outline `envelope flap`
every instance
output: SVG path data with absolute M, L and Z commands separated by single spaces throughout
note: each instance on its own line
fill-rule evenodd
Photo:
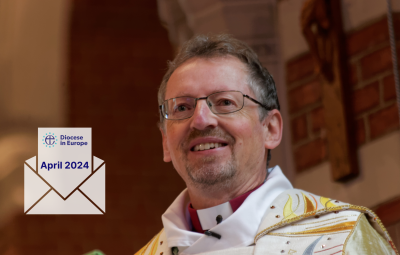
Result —
M 37 204 L 27 214 L 102 214 L 102 212 L 95 207 L 81 192 L 75 192 L 66 200 L 64 200 L 57 194 L 52 190 Z
M 36 156 L 33 157 L 25 161 L 30 167 L 36 171 Z
M 26 165 L 24 167 L 24 212 L 26 212 L 33 205 L 47 192 L 51 189 L 35 172 Z
M 105 211 L 105 163 L 101 168 L 96 171 L 80 188 L 80 190 L 88 196 L 104 213 Z
M 93 171 L 97 170 L 97 169 L 104 161 L 101 159 L 95 156 L 93 156 Z

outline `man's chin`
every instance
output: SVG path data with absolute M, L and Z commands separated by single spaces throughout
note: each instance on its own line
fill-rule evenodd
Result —
M 210 163 L 204 163 L 199 167 L 191 166 L 187 166 L 186 170 L 191 180 L 194 185 L 203 187 L 203 188 L 207 187 L 208 188 L 212 186 L 224 185 L 224 186 L 231 182 L 231 181 L 235 176 L 236 172 L 236 168 L 230 164 L 217 164 L 209 162 Z

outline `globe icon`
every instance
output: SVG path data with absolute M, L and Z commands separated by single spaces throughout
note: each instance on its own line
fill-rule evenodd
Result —
M 55 137 L 52 135 L 47 135 L 45 139 L 45 143 L 48 145 L 53 145 L 55 142 Z

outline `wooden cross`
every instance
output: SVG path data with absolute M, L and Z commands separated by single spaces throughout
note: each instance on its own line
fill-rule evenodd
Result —
M 347 82 L 347 61 L 345 47 L 344 48 L 345 39 L 342 26 L 342 22 L 340 1 L 336 0 L 306 0 L 303 6 L 301 18 L 301 22 L 302 30 L 316 63 L 316 72 L 320 74 L 323 94 L 322 102 L 324 107 L 330 163 L 332 171 L 331 174 L 334 181 L 344 181 L 350 178 L 357 176 L 359 172 L 357 156 L 357 149 L 355 137 L 355 130 L 350 101 L 351 99 L 351 87 Z

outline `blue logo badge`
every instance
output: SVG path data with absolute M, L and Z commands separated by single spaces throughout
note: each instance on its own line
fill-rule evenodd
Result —
M 57 138 L 58 137 L 53 134 L 55 133 L 48 132 L 50 133 L 46 133 L 45 137 L 44 135 L 42 140 L 43 142 L 43 144 L 50 148 L 55 146 L 56 145 L 58 140 Z

